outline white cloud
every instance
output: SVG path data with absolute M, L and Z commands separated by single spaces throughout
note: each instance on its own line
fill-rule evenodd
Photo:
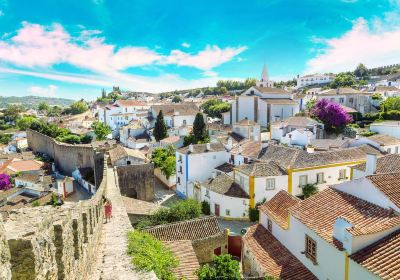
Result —
M 46 87 L 34 86 L 30 87 L 28 90 L 28 92 L 34 95 L 44 96 L 51 97 L 55 96 L 56 92 L 56 91 L 58 87 L 54 85 L 50 85 Z
M 400 54 L 400 25 L 394 24 L 395 20 L 393 17 L 389 23 L 385 18 L 385 21 L 375 21 L 371 28 L 365 19 L 360 18 L 354 22 L 352 29 L 347 32 L 340 37 L 322 40 L 319 38 L 317 43 L 322 43 L 323 47 L 318 49 L 315 57 L 307 61 L 307 68 L 306 73 L 327 72 L 336 72 L 352 70 L 356 67 L 358 63 L 363 63 L 368 67 L 374 67 L 391 64 L 399 62 Z
M 244 51 L 247 47 L 231 47 L 221 48 L 217 46 L 208 46 L 203 50 L 197 53 L 188 53 L 178 50 L 172 50 L 169 55 L 162 54 L 145 47 L 129 46 L 117 48 L 115 45 L 107 44 L 104 37 L 100 37 L 101 31 L 97 30 L 82 30 L 78 37 L 73 37 L 59 24 L 55 24 L 48 26 L 23 22 L 22 28 L 18 30 L 16 35 L 8 39 L 3 38 L 0 42 L 0 60 L 16 66 L 35 68 L 39 67 L 47 68 L 60 63 L 67 63 L 97 73 L 106 73 L 122 71 L 128 68 L 149 65 L 160 64 L 173 64 L 192 67 L 202 70 L 209 70 L 231 60 L 238 54 Z
M 186 42 L 184 42 L 180 45 L 185 48 L 189 48 L 190 46 L 190 44 Z

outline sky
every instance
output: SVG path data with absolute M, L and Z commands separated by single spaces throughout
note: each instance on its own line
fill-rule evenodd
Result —
M 219 79 L 244 79 L 248 77 L 259 78 L 264 63 L 266 64 L 271 78 L 276 81 L 290 79 L 297 75 L 352 70 L 361 62 L 370 67 L 400 63 L 400 0 L 236 0 L 166 1 L 144 0 L 0 0 L 0 96 L 19 96 L 32 95 L 91 100 L 100 95 L 102 87 L 109 92 L 114 84 L 124 90 L 154 92 L 153 93 L 204 86 L 214 86 Z

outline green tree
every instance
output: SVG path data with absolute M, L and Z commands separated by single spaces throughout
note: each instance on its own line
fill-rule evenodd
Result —
M 387 110 L 385 111 L 396 110 L 400 111 L 400 97 L 396 96 L 394 97 L 390 97 L 385 100 L 382 102 L 381 103 L 381 111 Z
M 203 114 L 201 113 L 197 113 L 193 124 L 193 133 L 195 142 L 198 143 L 203 141 L 208 138 L 208 135 L 205 120 L 204 122 Z
M 61 116 L 62 112 L 62 108 L 56 105 L 54 106 L 49 108 L 47 112 L 47 116 L 52 117 L 57 117 Z
M 203 103 L 201 107 L 204 113 L 206 113 L 209 117 L 216 118 L 220 118 L 222 117 L 222 113 L 227 112 L 230 110 L 230 104 L 228 103 L 215 98 L 213 98 Z
M 112 132 L 110 127 L 106 124 L 98 121 L 94 121 L 92 125 L 92 129 L 93 129 L 96 136 L 96 140 L 98 141 L 105 140 L 107 136 L 108 135 Z
M 361 62 L 354 71 L 354 75 L 359 78 L 366 78 L 368 75 L 368 71 L 367 67 L 363 64 Z
M 226 95 L 228 92 L 227 88 L 225 87 L 220 87 L 220 92 L 222 95 Z
M 69 113 L 73 115 L 80 114 L 88 110 L 88 106 L 87 106 L 86 102 L 82 101 L 76 101 L 78 102 L 74 102 L 67 110 L 67 113 Z
M 134 230 L 128 233 L 128 254 L 131 256 L 133 265 L 138 269 L 148 272 L 154 271 L 158 279 L 165 280 L 171 280 L 176 279 L 172 273 L 172 269 L 178 266 L 179 262 L 174 256 L 172 252 L 165 245 L 150 234 Z
M 318 188 L 317 188 L 316 184 L 306 184 L 306 185 L 302 187 L 302 193 L 305 199 L 306 198 L 307 198 L 318 192 Z
M 172 102 L 174 103 L 178 103 L 182 102 L 182 99 L 177 95 L 176 95 L 172 98 Z
M 154 129 L 153 134 L 157 142 L 167 137 L 168 136 L 166 124 L 165 125 L 163 114 L 161 109 L 156 120 Z
M 105 90 L 103 87 L 102 92 L 102 97 L 103 99 L 107 98 L 107 95 Z
M 20 113 L 24 112 L 25 110 L 25 108 L 23 106 L 14 104 L 9 104 L 3 111 L 5 118 L 6 121 L 15 122 L 19 117 Z
M 36 119 L 37 118 L 30 116 L 26 116 L 17 120 L 16 124 L 21 130 L 25 130 L 31 126 L 34 121 L 35 123 Z
M 38 104 L 38 110 L 42 112 L 49 112 L 47 111 L 51 108 L 50 107 L 46 102 L 42 102 Z
M 160 169 L 168 179 L 174 174 L 176 173 L 176 164 L 175 151 L 174 147 L 171 145 L 165 148 L 157 148 L 152 152 L 151 161 L 152 162 L 153 162 L 155 167 L 160 168 Z
M 213 264 L 206 264 L 202 266 L 196 271 L 196 276 L 197 274 L 199 280 L 215 280 L 219 279 L 230 280 L 240 280 L 241 278 L 239 262 L 233 259 L 231 255 L 227 254 L 222 255 L 213 257 Z
M 334 80 L 331 84 L 332 89 L 333 88 L 346 87 L 350 87 L 356 84 L 355 83 L 354 75 L 351 73 L 347 72 L 345 73 L 341 73 L 337 74 Z
M 10 142 L 12 138 L 11 134 L 0 134 L 0 144 L 2 144 L 6 145 Z

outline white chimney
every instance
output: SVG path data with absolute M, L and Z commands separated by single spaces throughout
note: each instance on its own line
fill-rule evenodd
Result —
M 189 152 L 192 153 L 193 153 L 193 144 L 190 144 L 189 147 Z
M 227 149 L 230 150 L 232 149 L 233 145 L 233 141 L 231 137 L 229 137 L 227 143 Z
M 210 143 L 207 143 L 206 146 L 207 151 L 210 151 L 211 149 Z
M 308 153 L 314 153 L 315 152 L 315 148 L 311 145 L 308 145 L 307 148 L 306 147 Z
M 360 136 L 357 132 L 355 139 L 358 140 L 360 139 Z
M 367 153 L 366 168 L 366 176 L 375 174 L 376 170 L 377 162 L 377 155 L 372 153 Z

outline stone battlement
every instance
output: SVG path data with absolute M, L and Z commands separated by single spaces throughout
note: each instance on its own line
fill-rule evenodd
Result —
M 3 222 L 0 215 L 0 278 L 5 280 L 16 279 L 26 280 L 35 279 L 88 279 L 96 260 L 103 223 L 102 197 L 105 192 L 107 181 L 106 163 L 104 164 L 103 177 L 97 192 L 90 200 L 65 205 L 58 207 L 47 206 L 27 208 L 11 211 L 9 216 Z

